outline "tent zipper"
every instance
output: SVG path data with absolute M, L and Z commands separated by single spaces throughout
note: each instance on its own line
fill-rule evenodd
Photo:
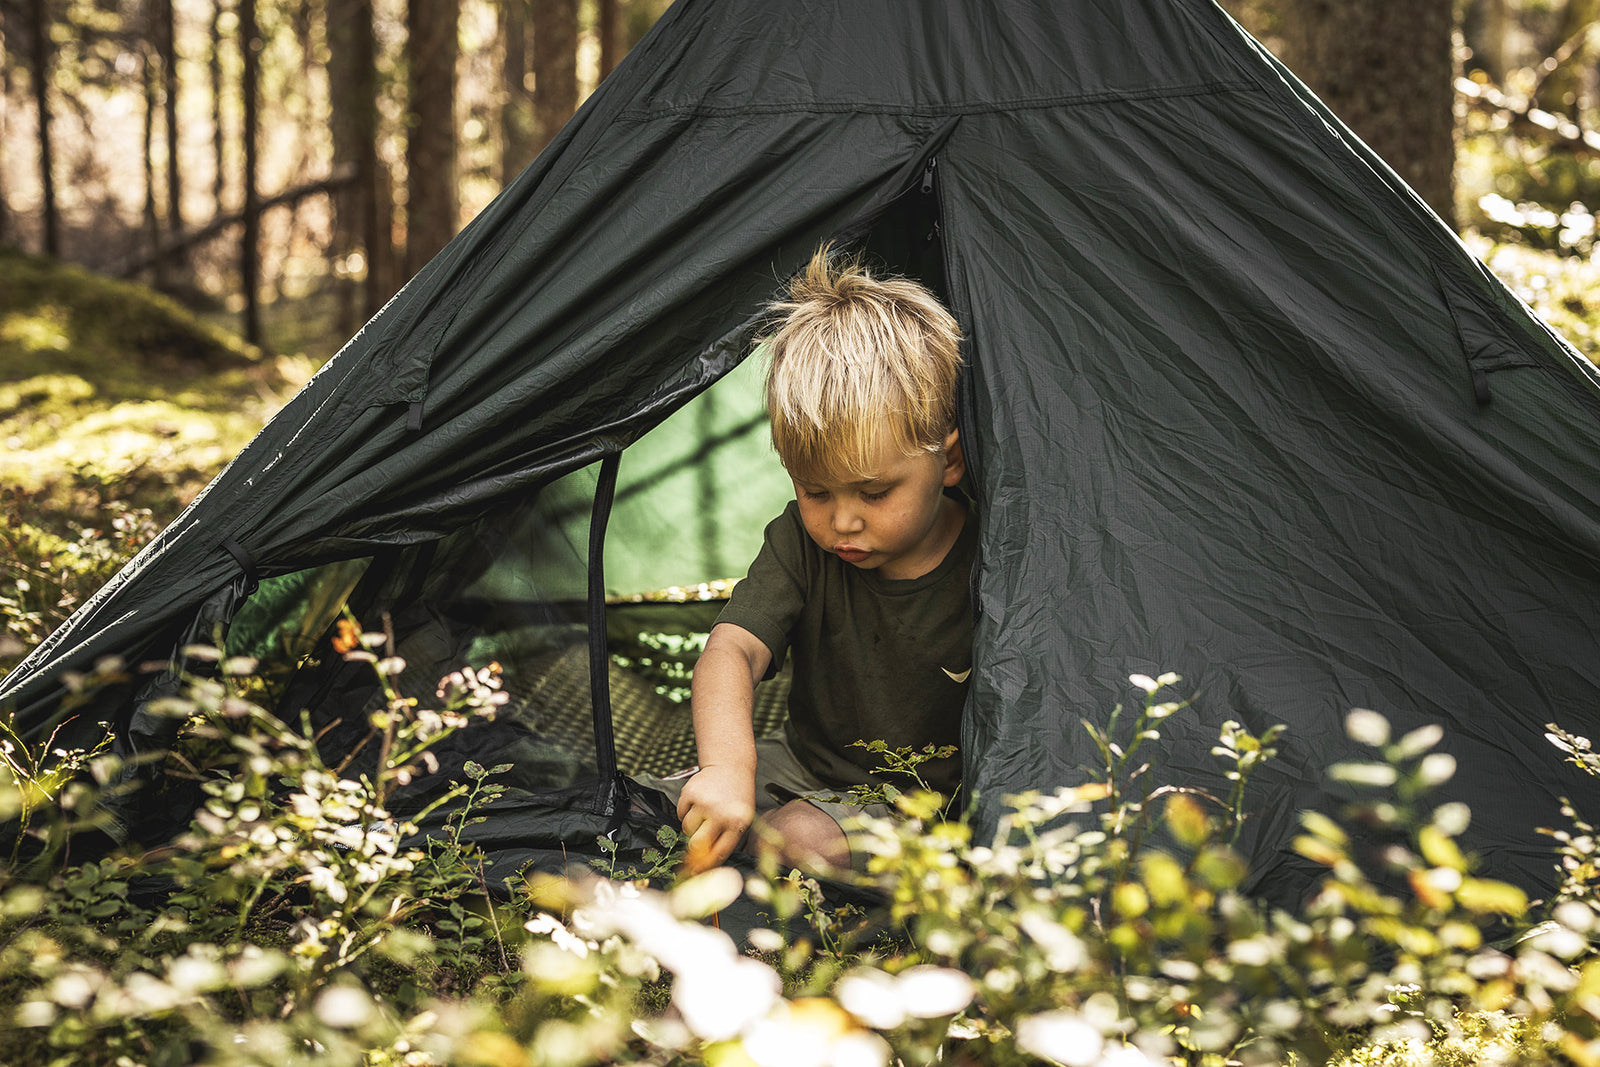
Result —
M 957 386 L 956 415 L 969 483 L 975 486 L 982 483 L 976 436 L 968 432 L 972 426 L 976 403 L 973 364 L 972 319 L 970 306 L 957 295 L 961 291 L 950 255 L 950 247 L 943 228 L 945 215 L 944 204 L 936 178 L 937 155 L 928 157 L 923 173 L 921 189 L 923 193 L 934 197 L 932 208 L 933 224 L 926 240 L 941 240 L 939 252 L 950 310 L 962 325 L 964 360 Z M 970 599 L 975 618 L 981 612 L 978 594 L 978 568 L 974 568 L 969 580 Z

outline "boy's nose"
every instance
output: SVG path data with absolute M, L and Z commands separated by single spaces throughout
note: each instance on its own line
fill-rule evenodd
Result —
M 835 531 L 842 534 L 857 532 L 862 528 L 864 524 L 857 510 L 847 506 L 836 506 L 833 511 L 832 518 L 832 524 Z

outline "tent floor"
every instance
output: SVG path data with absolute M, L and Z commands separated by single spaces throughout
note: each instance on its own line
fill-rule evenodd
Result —
M 693 765 L 697 759 L 689 703 L 672 700 L 641 676 L 612 660 L 609 669 L 611 707 L 618 768 L 625 774 L 665 776 Z M 516 716 L 526 722 L 536 735 L 576 752 L 593 750 L 594 736 L 587 647 L 574 646 L 519 666 L 517 673 L 522 680 L 513 695 Z M 757 738 L 780 731 L 786 713 L 789 679 L 787 670 L 757 687 L 754 714 Z

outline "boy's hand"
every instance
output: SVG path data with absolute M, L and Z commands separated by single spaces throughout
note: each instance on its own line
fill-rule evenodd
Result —
M 754 775 L 752 771 L 728 766 L 708 766 L 700 768 L 683 786 L 677 810 L 684 831 L 689 837 L 685 866 L 690 874 L 700 873 L 724 862 L 740 843 L 754 818 Z

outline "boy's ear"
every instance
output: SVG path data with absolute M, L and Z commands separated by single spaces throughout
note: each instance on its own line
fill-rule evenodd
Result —
M 947 436 L 944 443 L 945 468 L 943 476 L 943 486 L 952 487 L 959 483 L 965 472 L 965 463 L 958 431 L 953 429 Z

